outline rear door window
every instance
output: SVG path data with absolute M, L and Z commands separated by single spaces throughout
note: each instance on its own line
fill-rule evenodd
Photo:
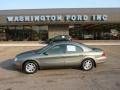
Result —
M 78 53 L 83 52 L 83 49 L 81 47 L 74 45 L 66 45 L 66 53 Z

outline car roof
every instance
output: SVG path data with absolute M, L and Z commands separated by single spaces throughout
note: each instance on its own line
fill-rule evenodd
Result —
M 81 44 L 76 42 L 70 41 L 59 41 L 61 42 L 56 42 L 52 43 L 52 45 L 56 45 L 65 44 L 70 44 L 79 45 Z
M 91 51 L 91 47 L 88 46 L 82 43 L 75 42 L 71 41 L 62 41 L 58 42 L 55 42 L 48 45 L 53 46 L 64 44 L 70 44 L 82 47 L 83 50 L 86 51 Z

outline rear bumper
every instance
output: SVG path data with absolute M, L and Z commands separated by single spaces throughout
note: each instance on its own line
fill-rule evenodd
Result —
M 96 58 L 96 63 L 102 63 L 106 61 L 107 60 L 104 60 L 108 58 L 105 56 L 101 56 L 103 57 Z

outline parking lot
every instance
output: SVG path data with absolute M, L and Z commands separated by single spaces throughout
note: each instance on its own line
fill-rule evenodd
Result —
M 12 66 L 13 59 L 15 56 L 17 54 L 21 52 L 39 48 L 42 48 L 40 47 L 0 47 L 0 90 L 120 90 L 120 45 L 118 46 L 113 46 L 108 45 L 104 46 L 92 46 L 95 47 L 101 48 L 105 51 L 108 58 L 107 57 L 106 63 L 105 63 L 98 65 L 97 66 L 97 67 L 90 71 L 84 71 L 77 69 L 79 68 L 59 69 L 41 70 L 34 74 L 28 75 L 14 69 L 13 64 Z

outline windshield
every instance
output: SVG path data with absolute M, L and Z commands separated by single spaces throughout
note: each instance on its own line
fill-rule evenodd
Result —
M 46 45 L 48 46 L 45 46 L 42 48 L 36 50 L 36 53 L 40 53 L 48 48 L 50 45 Z

